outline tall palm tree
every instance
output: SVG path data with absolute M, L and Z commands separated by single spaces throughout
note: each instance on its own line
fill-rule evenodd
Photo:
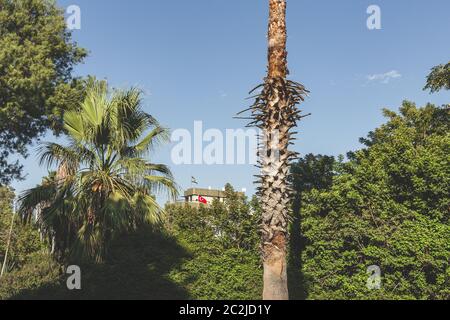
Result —
M 287 280 L 287 267 L 286 262 L 288 239 L 288 227 L 293 193 L 288 181 L 291 161 L 299 156 L 296 152 L 289 151 L 288 147 L 294 139 L 292 130 L 303 116 L 296 106 L 308 92 L 301 84 L 286 79 L 288 74 L 286 43 L 287 38 L 286 23 L 286 0 L 269 0 L 268 61 L 268 73 L 263 84 L 254 89 L 251 93 L 262 87 L 262 91 L 255 96 L 255 103 L 247 111 L 251 110 L 253 120 L 248 126 L 255 126 L 261 129 L 263 133 L 260 140 L 259 153 L 259 166 L 261 170 L 259 181 L 258 195 L 261 201 L 262 217 L 262 251 L 264 270 L 264 285 L 263 298 L 269 300 L 285 300 L 289 299 Z
M 88 90 L 85 101 L 81 105 L 79 110 L 66 113 L 64 117 L 64 126 L 67 133 L 68 144 L 64 146 L 56 143 L 46 143 L 41 146 L 41 164 L 56 165 L 58 169 L 55 176 L 47 180 L 41 185 L 22 194 L 20 211 L 27 220 L 39 208 L 40 220 L 47 226 L 46 230 L 51 233 L 55 240 L 57 249 L 62 253 L 68 248 L 73 257 L 101 261 L 104 255 L 107 243 L 119 233 L 135 229 L 138 225 L 147 222 L 154 224 L 159 222 L 163 211 L 156 202 L 155 194 L 161 191 L 167 191 L 170 196 L 176 198 L 177 188 L 169 169 L 166 165 L 149 163 L 146 158 L 156 145 L 168 140 L 168 133 L 153 117 L 142 111 L 141 91 L 134 89 L 108 93 L 106 82 L 92 82 Z

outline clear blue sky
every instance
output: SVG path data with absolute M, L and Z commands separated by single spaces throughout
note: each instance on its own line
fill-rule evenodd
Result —
M 192 130 L 194 120 L 203 120 L 205 128 L 240 128 L 246 124 L 231 117 L 249 105 L 246 96 L 249 90 L 262 81 L 266 68 L 267 0 L 113 0 L 59 0 L 59 4 L 64 7 L 74 4 L 80 6 L 82 13 L 82 30 L 74 30 L 74 39 L 91 52 L 85 64 L 77 68 L 76 75 L 90 75 L 108 79 L 111 85 L 117 87 L 139 86 L 146 91 L 146 110 L 171 129 L 184 128 Z M 313 115 L 300 124 L 298 141 L 294 148 L 303 154 L 312 153 L 339 155 L 359 147 L 358 139 L 382 123 L 381 108 L 397 109 L 405 98 L 421 105 L 430 102 L 441 104 L 450 102 L 450 93 L 430 95 L 422 91 L 426 76 L 432 66 L 449 61 L 450 45 L 450 0 L 340 0 L 288 0 L 289 66 L 292 79 L 304 83 L 312 94 L 300 108 Z M 170 164 L 177 180 L 183 188 L 190 187 L 190 177 L 195 176 L 201 185 L 221 188 L 227 181 L 239 188 L 246 187 L 251 195 L 254 169 L 250 166 L 173 166 L 170 162 L 170 146 L 165 146 L 152 159 Z M 29 158 L 24 161 L 27 180 L 13 184 L 19 191 L 34 186 L 46 173 L 46 169 L 38 167 L 34 146 Z M 366 8 L 372 4 L 380 5 L 382 12 L 382 30 L 369 31 L 366 26 Z M 395 77 L 383 79 L 381 75 L 389 73 Z

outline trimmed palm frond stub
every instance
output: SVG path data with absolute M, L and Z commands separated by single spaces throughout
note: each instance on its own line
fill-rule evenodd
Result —
M 250 94 L 262 86 L 262 91 L 257 95 L 254 103 L 250 109 L 252 121 L 247 126 L 259 128 L 262 133 L 259 140 L 258 153 L 258 167 L 261 172 L 257 177 L 258 188 L 257 188 L 263 214 L 262 228 L 264 244 L 270 244 L 277 232 L 287 233 L 290 205 L 293 196 L 291 188 L 287 183 L 289 174 L 290 163 L 300 156 L 297 152 L 289 151 L 289 145 L 293 144 L 296 132 L 292 131 L 300 120 L 308 115 L 302 115 L 302 111 L 297 108 L 298 104 L 304 100 L 309 91 L 301 84 L 281 78 L 267 78 L 265 83 L 254 89 Z

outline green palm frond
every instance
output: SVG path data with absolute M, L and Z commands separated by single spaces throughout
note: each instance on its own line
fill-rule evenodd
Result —
M 139 215 L 143 220 L 140 222 L 146 222 L 156 226 L 160 224 L 163 220 L 164 214 L 164 210 L 157 204 L 156 199 L 152 196 L 141 193 L 136 193 L 134 200 L 135 209 L 142 213 Z
M 149 172 L 149 174 L 160 174 L 172 180 L 173 180 L 173 176 L 171 171 L 168 166 L 167 166 L 163 164 L 147 164 L 146 167 L 147 172 Z
M 146 223 L 159 224 L 164 213 L 162 208 L 158 205 L 155 195 L 165 191 L 173 200 L 177 196 L 178 190 L 170 170 L 166 165 L 149 163 L 145 158 L 156 146 L 168 141 L 169 133 L 152 117 L 142 110 L 142 92 L 135 88 L 128 90 L 115 90 L 110 95 L 105 82 L 92 82 L 85 99 L 76 112 L 66 112 L 64 119 L 69 143 L 64 146 L 54 143 L 45 143 L 40 146 L 40 163 L 49 166 L 58 166 L 57 174 L 48 182 L 26 192 L 21 199 L 21 210 L 29 215 L 39 206 L 43 224 L 55 234 L 62 251 L 69 249 L 71 257 L 77 256 L 96 261 L 100 261 L 105 252 L 108 242 L 117 234 L 135 229 L 139 224 Z
M 156 127 L 149 133 L 138 143 L 134 146 L 130 148 L 131 153 L 129 154 L 136 156 L 143 156 L 154 149 L 155 147 L 160 145 L 160 144 L 168 142 L 170 138 L 169 137 L 170 135 L 168 130 L 159 126 Z
M 178 195 L 178 188 L 175 182 L 171 178 L 163 176 L 148 175 L 144 177 L 145 183 L 146 188 L 153 194 L 159 194 L 165 191 L 171 199 L 175 199 Z
M 56 143 L 42 143 L 38 149 L 38 153 L 40 156 L 39 165 L 46 165 L 48 168 L 57 165 L 58 166 L 64 163 L 64 164 L 74 171 L 78 168 L 79 164 L 82 159 L 83 154 L 78 151 L 80 151 L 73 148 L 67 147 L 62 146 Z
M 42 184 L 32 189 L 24 191 L 19 197 L 19 211 L 22 217 L 25 221 L 29 221 L 32 217 L 34 210 L 45 205 L 45 204 L 49 204 L 53 201 L 56 190 L 56 186 L 53 184 Z
M 82 116 L 81 118 L 78 111 L 69 111 L 65 113 L 64 118 L 64 126 L 68 133 L 71 138 L 80 143 L 84 141 L 86 137 L 85 136 L 87 128 L 84 127 L 84 122 Z

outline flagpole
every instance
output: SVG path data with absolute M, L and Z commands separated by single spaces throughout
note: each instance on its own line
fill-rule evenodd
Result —
M 4 276 L 3 275 L 6 269 L 7 260 L 10 246 L 11 242 L 12 235 L 15 218 L 16 210 L 16 203 L 14 198 L 13 205 L 13 211 L 10 228 L 8 238 L 5 255 L 1 271 L 0 276 L 0 278 Z

